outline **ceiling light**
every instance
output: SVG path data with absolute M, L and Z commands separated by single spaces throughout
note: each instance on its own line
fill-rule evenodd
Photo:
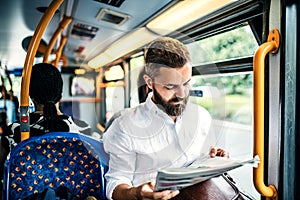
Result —
M 159 36 L 149 31 L 144 27 L 144 28 L 134 30 L 134 31 L 129 33 L 119 40 L 111 45 L 107 50 L 91 60 L 88 64 L 89 66 L 93 68 L 97 68 L 105 65 L 111 62 L 116 59 L 121 57 L 132 51 L 142 47 L 146 44 L 152 41 Z
M 201 0 L 203 1 L 195 0 L 185 0 L 179 2 L 155 18 L 147 24 L 148 28 L 160 34 L 165 35 L 182 27 L 220 8 L 232 2 L 237 0 Z
M 102 53 L 97 56 L 88 62 L 88 66 L 95 69 L 103 66 L 109 63 L 115 59 L 117 58 L 114 58 L 108 55 L 104 52 L 105 53 Z
M 107 50 L 91 60 L 88 65 L 93 68 L 98 68 L 103 66 L 119 58 L 132 51 L 142 47 L 155 39 L 161 35 L 166 35 L 172 32 L 177 30 L 182 27 L 189 24 L 214 11 L 219 9 L 232 2 L 237 1 L 235 0 L 193 0 L 182 0 L 155 18 L 146 25 L 147 26 L 129 33 L 111 45 Z
M 82 75 L 86 73 L 86 70 L 82 68 L 77 68 L 79 69 L 75 69 L 74 72 L 76 75 Z

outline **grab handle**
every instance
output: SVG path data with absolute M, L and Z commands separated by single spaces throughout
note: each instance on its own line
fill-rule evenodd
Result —
M 264 182 L 264 94 L 265 96 L 264 90 L 265 84 L 264 86 L 265 74 L 265 57 L 269 52 L 273 53 L 277 52 L 279 48 L 280 38 L 278 30 L 273 29 L 275 30 L 271 30 L 268 36 L 268 41 L 260 46 L 257 50 L 254 56 L 253 67 L 253 73 L 254 73 L 253 77 L 254 81 L 253 85 L 254 93 L 254 155 L 258 155 L 260 158 L 260 162 L 257 168 L 254 168 L 253 175 L 254 183 L 255 187 L 259 193 L 263 196 L 268 197 L 273 199 L 277 199 L 277 191 L 274 185 L 266 186 Z
M 49 6 L 46 10 L 38 25 L 30 42 L 26 56 L 24 67 L 22 74 L 21 90 L 20 101 L 20 112 L 21 118 L 20 122 L 21 140 L 22 141 L 30 137 L 29 118 L 28 108 L 29 106 L 29 88 L 32 68 L 33 62 L 43 34 L 45 30 L 53 16 L 55 12 L 59 7 L 62 4 L 63 0 L 53 0 Z

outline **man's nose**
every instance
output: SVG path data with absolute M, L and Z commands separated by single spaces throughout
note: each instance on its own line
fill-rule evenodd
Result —
M 176 97 L 181 98 L 185 98 L 187 94 L 186 94 L 188 90 L 187 89 L 185 86 L 178 86 L 176 89 L 175 93 Z

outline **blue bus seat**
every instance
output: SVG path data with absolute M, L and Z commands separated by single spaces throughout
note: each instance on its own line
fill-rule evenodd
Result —
M 3 190 L 3 199 L 11 200 L 18 199 L 22 199 L 36 193 L 40 193 L 49 188 L 55 191 L 60 186 L 67 187 L 70 193 L 78 199 L 84 199 L 88 196 L 92 196 L 98 199 L 105 199 L 105 182 L 104 175 L 108 169 L 108 156 L 104 151 L 102 141 L 83 134 L 64 132 L 52 132 L 39 137 L 33 137 L 21 142 L 12 150 L 5 163 L 5 168 Z

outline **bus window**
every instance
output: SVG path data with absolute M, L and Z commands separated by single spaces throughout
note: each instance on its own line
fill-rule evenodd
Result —
M 230 157 L 240 159 L 242 160 L 253 156 L 253 130 L 252 123 L 253 105 L 252 98 L 253 100 L 252 87 L 252 72 L 247 72 L 245 73 L 221 74 L 216 77 L 214 76 L 200 76 L 202 75 L 193 76 L 191 89 L 193 90 L 197 89 L 202 91 L 202 96 L 191 96 L 190 100 L 194 103 L 198 104 L 206 108 L 211 114 L 214 120 L 214 129 L 218 131 L 219 138 L 217 146 L 221 146 L 225 149 L 230 152 Z M 230 172 L 231 175 L 241 188 L 258 198 L 259 196 L 252 184 L 252 167 L 248 166 L 243 166 L 243 167 Z M 223 88 L 219 86 L 223 84 Z
M 188 47 L 191 54 L 193 64 L 195 65 L 203 63 L 220 61 L 223 60 L 233 59 L 250 56 L 253 56 L 258 46 L 257 42 L 251 29 L 249 25 L 243 26 L 232 30 L 227 32 L 222 33 L 193 43 L 187 44 L 187 48 Z
M 198 104 L 207 109 L 210 113 L 213 119 L 213 128 L 217 131 L 218 139 L 217 146 L 221 146 L 230 152 L 230 157 L 242 160 L 253 157 L 253 127 L 252 123 L 253 113 L 253 85 L 252 81 L 253 75 L 251 62 L 250 70 L 236 72 L 233 68 L 238 67 L 236 63 L 232 64 L 234 60 L 253 56 L 258 45 L 253 34 L 248 26 L 243 26 L 227 32 L 194 42 L 187 45 L 190 49 L 194 68 L 191 83 L 191 95 L 190 99 L 193 103 Z M 234 179 L 243 189 L 259 199 L 259 195 L 254 188 L 252 178 L 252 166 L 244 166 L 240 168 L 229 172 Z M 227 64 L 225 67 L 221 64 L 226 62 Z
M 252 82 L 252 72 L 243 72 L 245 73 L 224 74 L 218 75 L 217 78 L 212 76 L 200 76 L 202 75 L 193 76 L 192 81 L 192 90 L 198 89 L 202 91 L 202 96 L 199 97 L 195 96 L 191 96 L 190 99 L 193 103 L 198 104 L 205 108 L 209 111 L 212 116 L 214 120 L 221 122 L 219 126 L 223 126 L 226 123 L 234 124 L 247 129 L 247 134 L 252 137 L 251 127 L 252 125 L 252 109 L 253 105 Z M 245 148 L 240 149 L 236 146 L 227 145 L 230 148 L 234 147 L 236 152 L 230 151 L 232 156 L 236 157 L 239 156 L 252 156 L 252 146 L 249 142 L 247 145 L 249 150 L 246 151 Z M 251 137 L 250 140 L 245 140 L 245 142 L 252 141 Z M 220 87 L 221 84 L 224 87 Z M 223 131 L 225 129 L 219 129 Z
M 117 65 L 110 67 L 105 71 L 104 76 L 106 82 L 120 80 L 124 78 L 124 72 L 121 66 L 120 65 Z
M 71 78 L 70 89 L 71 96 L 82 96 L 95 97 L 96 90 L 95 85 L 95 78 L 92 74 L 92 76 L 83 75 L 85 76 L 75 76 Z
M 106 113 L 105 112 L 106 123 L 113 115 L 113 114 L 125 108 L 125 93 L 124 86 L 125 88 L 124 79 L 124 71 L 120 65 L 115 65 L 111 67 L 110 67 L 105 71 L 104 75 L 104 79 L 102 85 L 99 87 L 105 91 L 105 107 Z
M 140 55 L 134 56 L 130 59 L 130 92 L 131 90 L 130 99 L 130 107 L 133 107 L 139 104 L 140 103 L 139 98 L 139 94 L 138 87 L 143 87 L 144 84 L 140 81 L 138 80 L 143 78 L 140 76 L 143 70 L 144 64 L 144 58 L 143 54 L 138 54 Z

